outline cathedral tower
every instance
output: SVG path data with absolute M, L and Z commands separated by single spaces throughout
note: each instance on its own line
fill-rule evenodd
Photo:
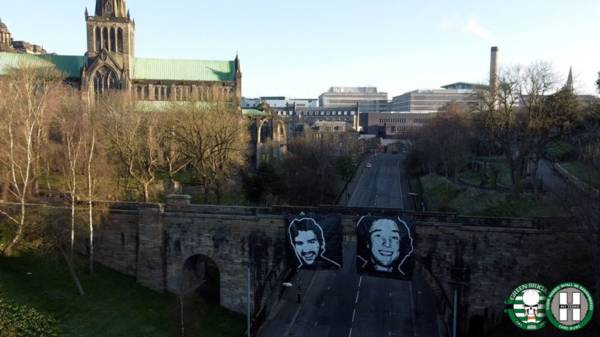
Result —
M 82 88 L 89 93 L 101 93 L 111 89 L 130 89 L 130 83 L 132 64 L 135 53 L 134 44 L 135 23 L 131 18 L 127 10 L 125 0 L 96 0 L 95 15 L 91 17 L 86 9 L 85 15 L 87 28 L 87 63 L 84 69 L 82 79 Z
M 9 31 L 7 26 L 3 23 L 1 19 L 0 20 L 0 52 L 5 51 L 11 51 L 13 50 L 12 43 L 12 39 L 10 31 Z

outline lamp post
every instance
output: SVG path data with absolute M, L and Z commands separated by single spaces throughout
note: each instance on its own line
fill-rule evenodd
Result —
M 248 261 L 247 266 L 247 337 L 251 337 L 251 305 L 250 301 L 251 297 L 250 292 L 251 294 L 251 265 L 250 261 Z

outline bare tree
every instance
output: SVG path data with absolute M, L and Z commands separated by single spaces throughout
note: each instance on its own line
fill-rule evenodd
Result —
M 4 255 L 11 255 L 14 247 L 22 239 L 26 223 L 26 202 L 32 186 L 32 182 L 36 179 L 35 174 L 40 171 L 36 167 L 41 156 L 41 144 L 47 129 L 47 122 L 52 112 L 51 97 L 62 85 L 61 75 L 54 68 L 48 67 L 34 67 L 22 64 L 19 69 L 12 69 L 1 82 L 0 97 L 0 117 L 3 121 L 1 128 L 0 146 L 2 166 L 8 169 L 10 180 L 10 191 L 20 204 L 20 213 L 18 218 L 11 218 L 17 225 L 16 233 L 10 242 L 3 249 Z
M 62 99 L 60 108 L 56 115 L 56 121 L 60 130 L 61 146 L 60 165 L 66 179 L 66 187 L 69 193 L 71 211 L 70 242 L 69 257 L 73 259 L 75 239 L 76 221 L 76 203 L 78 192 L 78 181 L 81 176 L 82 168 L 81 158 L 84 154 L 86 138 L 86 124 L 85 107 L 78 93 L 75 89 L 67 88 L 61 95 Z
M 102 100 L 101 110 L 102 109 L 104 129 L 109 145 L 108 150 L 113 154 L 121 167 L 141 188 L 145 202 L 150 201 L 150 186 L 156 182 L 160 167 L 161 150 L 159 146 L 159 138 L 160 134 L 158 113 L 154 111 L 144 111 L 136 107 L 135 102 L 125 95 L 115 94 Z
M 535 170 L 545 148 L 548 143 L 566 134 L 574 125 L 577 106 L 573 93 L 567 88 L 556 89 L 556 76 L 550 64 L 539 62 L 524 68 L 519 66 L 507 69 L 502 73 L 498 89 L 495 94 L 485 91 L 479 93 L 478 119 L 488 138 L 492 140 L 502 151 L 510 167 L 514 193 L 519 193 L 523 181 L 529 173 L 535 176 Z M 527 168 L 534 168 L 532 172 Z
M 223 188 L 226 183 L 245 163 L 247 147 L 249 137 L 246 122 L 234 105 L 225 101 L 216 94 L 209 103 L 201 102 L 190 102 L 178 104 L 175 108 L 178 117 L 174 124 L 173 135 L 183 156 L 193 170 L 195 177 L 204 189 L 205 201 L 208 200 L 209 191 L 213 191 L 219 201 L 221 200 Z

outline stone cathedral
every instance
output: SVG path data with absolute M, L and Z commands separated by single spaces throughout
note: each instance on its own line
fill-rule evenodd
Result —
M 73 56 L 49 54 L 39 46 L 20 41 L 14 41 L 7 26 L 0 21 L 0 76 L 12 67 L 17 67 L 23 63 L 36 64 L 52 63 L 65 74 L 66 81 L 80 87 L 83 93 L 91 98 L 108 90 L 126 90 L 137 100 L 153 102 L 200 100 L 207 100 L 209 95 L 217 95 L 225 100 L 237 103 L 241 101 L 241 81 L 242 77 L 239 58 L 229 61 L 210 61 L 139 58 L 135 57 L 135 31 L 136 25 L 127 8 L 125 0 L 96 0 L 94 15 L 90 15 L 86 8 L 85 15 L 87 34 L 87 52 L 82 56 Z

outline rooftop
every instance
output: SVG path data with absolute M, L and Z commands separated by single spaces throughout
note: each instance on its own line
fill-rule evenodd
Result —
M 133 66 L 133 74 L 132 78 L 135 80 L 166 80 L 189 81 L 231 81 L 235 80 L 235 65 L 234 61 L 213 61 L 191 60 L 155 59 L 135 58 Z M 86 62 L 86 56 L 76 56 L 49 54 L 41 55 L 35 55 L 16 53 L 8 53 L 0 52 L 0 75 L 5 74 L 11 68 L 17 68 L 23 64 L 46 66 L 53 64 L 69 78 L 80 78 L 82 69 Z

